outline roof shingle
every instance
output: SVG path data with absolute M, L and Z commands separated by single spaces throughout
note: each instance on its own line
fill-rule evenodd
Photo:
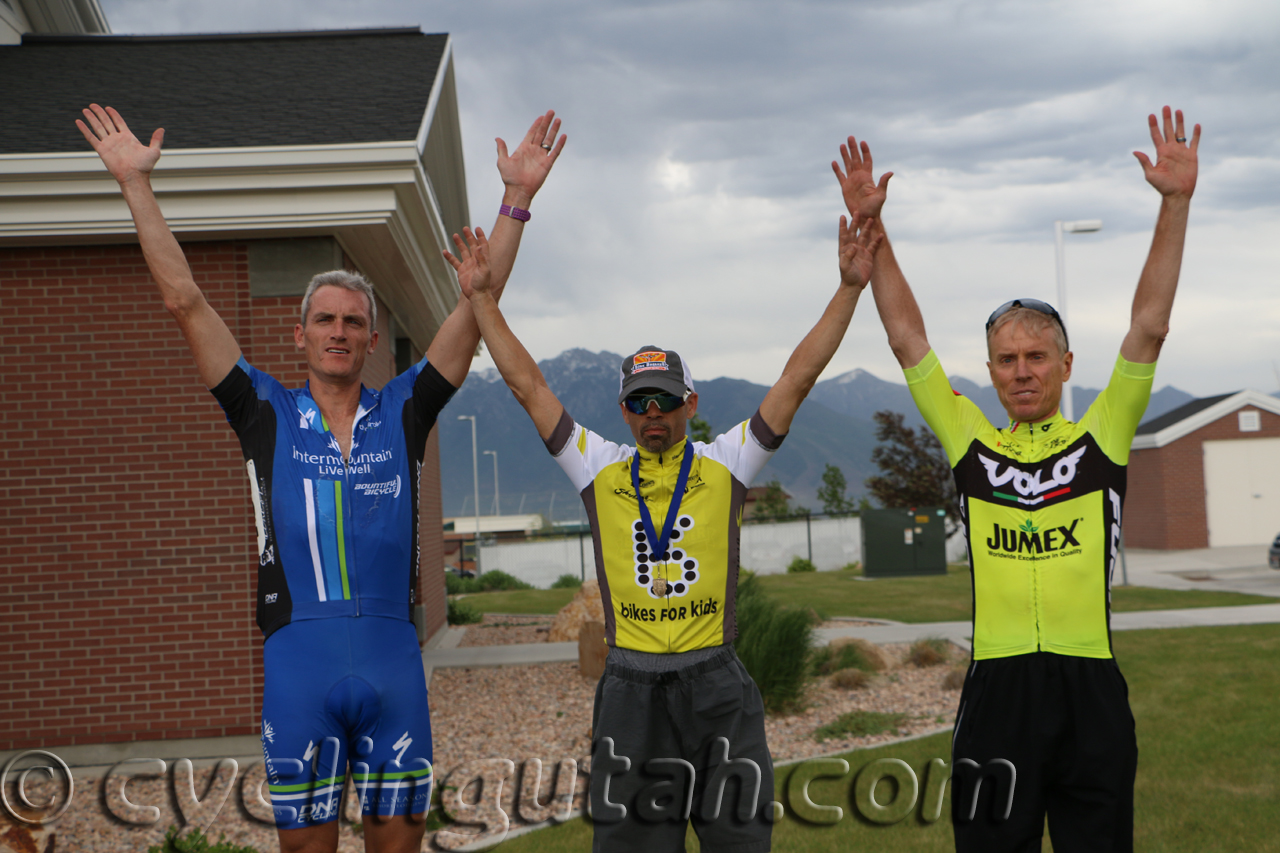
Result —
M 446 34 L 425 35 L 416 28 L 402 29 L 188 36 L 26 36 L 21 46 L 0 48 L 0 76 L 5 94 L 0 100 L 0 154 L 86 151 L 87 144 L 73 123 L 90 101 L 117 108 L 144 143 L 156 127 L 166 127 L 166 149 L 358 143 L 413 140 L 417 135 L 448 38 Z

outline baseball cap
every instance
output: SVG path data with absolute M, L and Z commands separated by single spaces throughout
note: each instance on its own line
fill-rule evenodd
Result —
M 654 346 L 645 346 L 623 360 L 620 373 L 620 389 L 618 402 L 622 403 L 628 395 L 644 389 L 656 389 L 684 398 L 687 393 L 694 391 L 692 376 L 687 365 L 677 353 Z

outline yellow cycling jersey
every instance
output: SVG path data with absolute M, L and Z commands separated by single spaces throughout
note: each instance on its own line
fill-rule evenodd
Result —
M 1137 364 L 1118 358 L 1110 382 L 1077 424 L 1056 415 L 1035 424 L 1015 423 L 997 430 L 973 402 L 954 392 L 932 350 L 916 367 L 904 370 L 912 395 L 923 416 L 941 442 L 952 468 L 966 525 L 972 577 L 975 659 L 997 658 L 1040 651 L 1091 658 L 1112 658 L 1109 623 L 1111 578 L 1116 562 L 1130 446 L 1150 395 L 1156 364 Z
M 685 452 L 695 454 L 666 553 L 653 555 L 641 519 L 631 472 L 638 449 L 610 442 L 573 421 L 566 411 L 546 445 L 582 496 L 592 530 L 596 565 L 606 617 L 606 641 L 613 646 L 655 653 L 684 652 L 729 643 L 737 636 L 734 607 L 738 570 L 740 524 L 747 488 L 784 439 L 773 433 L 758 413 L 708 444 L 683 440 L 662 455 L 639 449 L 641 494 L 659 531 L 667 516 Z

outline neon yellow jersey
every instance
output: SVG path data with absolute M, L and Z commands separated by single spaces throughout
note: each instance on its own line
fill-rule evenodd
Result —
M 997 658 L 1040 651 L 1091 658 L 1112 658 L 1109 624 L 1111 579 L 1116 561 L 1130 445 L 1150 396 L 1156 364 L 1135 364 L 1118 357 L 1110 382 L 1077 424 L 1056 415 L 1036 424 L 1014 423 L 1007 429 L 996 429 L 973 402 L 954 392 L 932 350 L 916 367 L 905 370 L 908 386 L 925 420 L 939 438 L 951 464 L 965 518 L 972 571 L 975 659 Z
M 640 490 L 657 529 L 662 530 L 675 489 L 684 452 L 695 455 L 666 554 L 652 556 L 643 526 L 631 475 L 637 449 L 612 443 L 578 424 L 566 412 L 546 444 L 582 496 L 593 534 L 596 567 L 606 616 L 606 641 L 613 646 L 655 653 L 684 652 L 729 643 L 737 636 L 734 609 L 739 563 L 739 535 L 747 486 L 779 447 L 784 436 L 775 435 L 758 413 L 709 443 L 682 441 L 662 455 L 640 449 Z M 655 579 L 665 580 L 665 594 L 656 594 Z

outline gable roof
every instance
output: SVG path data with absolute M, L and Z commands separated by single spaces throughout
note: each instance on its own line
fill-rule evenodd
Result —
M 1137 435 L 1154 434 L 1230 397 L 1239 391 L 1228 394 L 1196 399 L 1140 424 L 1136 432 Z
M 1252 407 L 1280 415 L 1280 399 L 1252 390 L 1244 390 L 1238 392 L 1195 400 L 1140 425 L 1131 447 L 1135 450 L 1159 448 L 1171 443 L 1202 427 L 1245 407 Z
M 0 154 L 80 152 L 87 146 L 73 124 L 81 108 L 93 102 L 118 108 L 144 143 L 155 128 L 166 127 L 165 150 L 293 145 L 324 145 L 415 140 L 418 136 L 448 42 L 447 34 L 425 35 L 415 28 L 312 32 L 173 36 L 24 36 L 21 46 L 0 50 L 0 79 L 6 80 L 5 97 L 0 100 Z

